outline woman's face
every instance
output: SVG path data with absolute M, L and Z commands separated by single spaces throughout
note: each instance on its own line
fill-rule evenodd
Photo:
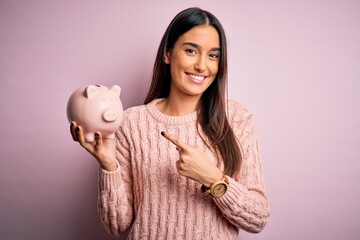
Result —
M 179 37 L 171 51 L 167 52 L 164 60 L 166 64 L 170 64 L 171 78 L 172 76 L 171 83 L 170 96 L 175 94 L 180 97 L 189 96 L 196 96 L 200 98 L 202 94 L 211 84 L 217 75 L 220 58 L 220 42 L 218 33 L 215 28 L 209 25 L 200 25 L 195 27 L 194 27 Z

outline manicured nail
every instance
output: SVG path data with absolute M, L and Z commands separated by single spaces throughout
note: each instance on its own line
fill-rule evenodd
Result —
M 165 136 L 165 132 L 163 130 L 161 133 L 162 136 Z

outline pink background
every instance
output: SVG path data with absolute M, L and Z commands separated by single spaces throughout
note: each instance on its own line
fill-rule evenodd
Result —
M 360 112 L 360 2 L 355 0 L 241 1 L 121 1 L 69 0 L 63 1 L 31 0 L 0 0 L 0 134 L 0 239 L 111 239 L 100 224 L 96 208 L 97 163 L 92 157 L 71 140 L 65 112 L 66 101 L 73 90 L 85 84 L 98 83 L 110 86 L 118 83 L 123 89 L 121 97 L 125 107 L 141 104 L 148 86 L 152 66 L 160 39 L 168 23 L 180 10 L 192 6 L 199 6 L 213 12 L 223 23 L 229 42 L 229 96 L 250 108 L 255 115 L 260 136 L 267 191 L 270 199 L 272 217 L 264 231 L 257 235 L 241 232 L 239 239 L 293 240 L 332 239 L 359 239 L 360 231 L 360 173 Z

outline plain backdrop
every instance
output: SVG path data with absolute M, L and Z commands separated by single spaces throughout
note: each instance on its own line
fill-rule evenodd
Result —
M 289 0 L 179 1 L 157 0 L 152 1 L 88 0 L 0 0 L 0 233 L 0 239 L 50 239 L 55 240 L 110 239 L 100 222 L 96 208 L 97 176 L 98 165 L 94 159 L 71 139 L 65 112 L 68 96 L 81 85 L 98 83 L 110 86 L 117 84 L 122 87 L 121 98 L 125 107 L 142 104 L 147 90 L 158 45 L 167 25 L 178 12 L 188 7 L 198 6 L 214 13 L 221 21 L 227 34 L 229 46 L 229 97 L 242 103 L 254 113 L 260 138 L 266 188 L 270 200 L 271 218 L 263 232 L 256 234 L 241 232 L 238 239 L 294 240 L 337 239 L 359 240 L 360 230 L 360 173 L 360 105 L 360 0 Z

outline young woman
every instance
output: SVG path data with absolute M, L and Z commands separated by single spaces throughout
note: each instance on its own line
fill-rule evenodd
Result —
M 268 200 L 265 194 L 257 135 L 252 114 L 239 103 L 225 100 L 227 81 L 227 47 L 224 31 L 219 21 L 209 12 L 196 8 L 190 8 L 181 12 L 173 19 L 162 38 L 154 66 L 152 82 L 144 105 L 130 108 L 125 111 L 124 122 L 117 132 L 115 140 L 103 140 L 100 134 L 96 134 L 96 140 L 91 143 L 85 142 L 82 128 L 73 121 L 71 128 L 73 138 L 95 157 L 100 164 L 99 177 L 98 208 L 101 219 L 108 232 L 117 237 L 128 231 L 130 239 L 236 239 L 239 229 L 251 232 L 260 232 L 267 223 L 269 216 Z

